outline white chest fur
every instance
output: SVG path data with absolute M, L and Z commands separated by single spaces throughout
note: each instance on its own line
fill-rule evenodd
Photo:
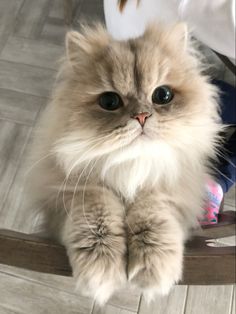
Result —
M 161 179 L 163 179 L 173 183 L 178 176 L 179 170 L 177 159 L 171 148 L 166 145 L 162 145 L 159 143 L 155 145 L 140 141 L 124 150 L 117 151 L 109 155 L 104 161 L 101 172 L 101 176 L 108 186 L 110 186 L 116 191 L 129 201 L 133 200 L 138 190 L 139 189 L 146 186 L 150 187 L 156 184 Z

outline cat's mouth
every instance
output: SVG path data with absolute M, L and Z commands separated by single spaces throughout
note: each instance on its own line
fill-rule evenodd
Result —
M 143 139 L 152 139 L 151 135 L 150 134 L 150 129 L 144 126 L 145 127 L 141 127 L 139 131 L 139 133 L 137 137 L 139 138 L 141 137 Z
M 139 136 L 139 138 L 143 139 L 144 140 L 151 140 L 152 138 L 144 131 L 142 131 Z
M 152 139 L 143 128 L 140 130 L 140 131 L 131 142 L 131 143 L 129 144 L 134 143 L 138 141 L 145 141 L 150 140 Z

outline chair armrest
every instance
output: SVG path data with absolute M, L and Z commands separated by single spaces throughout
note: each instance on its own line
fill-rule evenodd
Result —
M 4 264 L 39 272 L 67 276 L 72 276 L 72 271 L 68 259 L 65 248 L 61 245 L 45 239 L 35 236 L 7 230 L 0 230 L 0 264 Z M 184 269 L 183 280 L 180 284 L 202 285 L 231 284 L 235 283 L 235 247 L 208 247 L 205 240 L 209 238 L 197 236 L 187 243 L 184 258 Z

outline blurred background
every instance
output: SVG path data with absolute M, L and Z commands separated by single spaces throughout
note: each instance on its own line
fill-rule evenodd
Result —
M 32 138 L 32 132 L 45 106 L 48 102 L 58 66 L 57 61 L 64 52 L 64 39 L 66 31 L 71 27 L 78 29 L 80 20 L 97 20 L 104 21 L 103 4 L 101 0 L 0 0 L 0 228 L 11 229 L 28 233 L 33 232 L 34 226 L 27 224 L 27 215 L 24 204 L 24 178 L 26 171 L 26 166 L 25 162 Z M 233 285 L 223 286 L 176 286 L 168 297 L 159 298 L 149 308 L 137 292 L 124 290 L 116 294 L 102 310 L 98 308 L 91 299 L 83 297 L 75 293 L 73 279 L 37 273 L 6 266 L 0 265 L 0 314 L 47 314 L 76 314 L 171 314 L 235 314 L 235 294 Z M 213 77 L 222 79 L 235 85 L 234 77 L 215 54 L 208 47 L 200 46 L 211 66 L 209 72 Z M 231 189 L 224 202 L 226 210 L 235 210 L 235 190 Z M 68 5 L 73 4 L 72 12 L 68 9 Z

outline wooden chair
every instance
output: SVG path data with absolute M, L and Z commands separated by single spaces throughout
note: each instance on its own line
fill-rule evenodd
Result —
M 199 230 L 192 240 L 187 243 L 184 258 L 184 270 L 183 281 L 179 284 L 200 285 L 207 285 L 230 284 L 235 283 L 235 256 L 236 246 L 222 247 L 217 247 L 217 238 L 230 236 L 235 234 L 236 219 L 235 212 L 230 211 L 219 214 L 219 224 L 206 226 Z M 71 276 L 71 269 L 66 252 L 64 247 L 49 240 L 46 240 L 36 235 L 30 235 L 8 230 L 0 230 L 0 264 L 4 264 L 39 272 L 55 274 L 63 276 Z

